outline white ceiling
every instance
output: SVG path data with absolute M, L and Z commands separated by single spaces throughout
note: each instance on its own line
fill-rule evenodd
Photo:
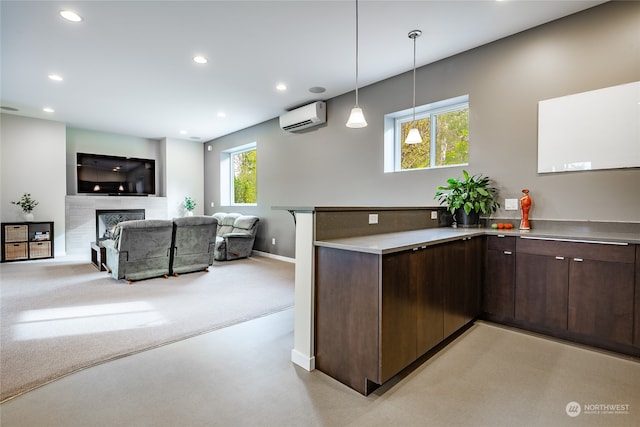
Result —
M 237 1 L 1 1 L 1 106 L 19 109 L 14 114 L 60 121 L 72 126 L 149 138 L 165 137 L 206 141 L 278 116 L 287 110 L 317 100 L 328 99 L 355 89 L 355 0 Z M 359 83 L 362 87 L 413 69 L 413 44 L 407 35 L 410 30 L 421 29 L 424 35 L 417 39 L 417 63 L 418 67 L 599 4 L 605 1 L 533 1 L 515 0 L 493 1 L 392 1 L 360 0 L 359 5 Z M 62 9 L 72 9 L 84 18 L 79 24 L 66 21 L 58 15 Z M 198 65 L 191 60 L 197 54 L 209 58 L 207 65 Z M 65 81 L 55 83 L 46 77 L 52 72 L 61 75 Z M 279 92 L 274 88 L 279 81 L 288 84 L 287 92 Z M 309 93 L 309 88 L 316 86 L 327 88 L 322 94 Z M 53 113 L 42 112 L 44 106 L 56 109 Z M 360 104 L 366 108 L 366 98 L 360 98 Z M 218 112 L 227 113 L 225 118 L 217 117 Z

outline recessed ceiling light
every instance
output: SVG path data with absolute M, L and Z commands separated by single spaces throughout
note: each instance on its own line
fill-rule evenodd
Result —
M 225 118 L 226 117 L 226 113 L 224 112 L 218 112 L 217 115 L 217 117 L 221 118 Z
M 287 89 L 287 85 L 283 83 L 279 83 L 278 85 L 277 83 L 276 89 L 279 91 L 286 91 Z
M 63 81 L 63 77 L 59 75 L 55 74 L 50 74 L 49 73 L 48 78 L 55 81 Z
M 182 130 L 181 129 L 180 134 L 185 135 L 189 132 L 186 130 Z
M 60 15 L 65 19 L 72 22 L 78 22 L 82 21 L 82 17 L 75 12 L 70 10 L 64 10 L 60 12 Z
M 205 64 L 208 62 L 207 58 L 206 58 L 202 56 L 195 56 L 194 58 L 193 56 L 193 61 L 199 64 Z
M 325 92 L 327 90 L 323 87 L 315 86 L 317 87 L 313 87 L 309 88 L 309 92 L 314 93 L 316 94 Z
M 191 137 L 190 138 L 190 139 L 195 140 L 201 140 L 202 138 L 197 136 L 193 136 Z
M 14 111 L 12 112 L 20 111 L 17 108 L 8 106 L 0 106 L 0 109 L 7 111 Z
M 51 113 L 55 112 L 55 110 L 49 107 L 44 107 L 43 110 L 44 112 Z

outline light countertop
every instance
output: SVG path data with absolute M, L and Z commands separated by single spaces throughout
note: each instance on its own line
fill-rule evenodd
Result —
M 457 240 L 470 237 L 485 235 L 501 235 L 528 238 L 562 240 L 595 243 L 603 243 L 640 244 L 640 234 L 618 231 L 606 231 L 600 230 L 568 228 L 564 230 L 562 228 L 542 229 L 523 231 L 517 229 L 509 230 L 500 230 L 488 228 L 462 228 L 440 227 L 435 228 L 352 237 L 315 241 L 316 246 L 376 254 L 385 254 Z

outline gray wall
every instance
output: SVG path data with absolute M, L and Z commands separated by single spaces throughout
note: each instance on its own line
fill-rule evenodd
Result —
M 541 100 L 636 81 L 640 76 L 640 2 L 612 2 L 417 69 L 417 105 L 465 94 L 470 95 L 470 154 L 469 173 L 484 173 L 494 179 L 500 191 L 500 199 L 520 197 L 522 188 L 529 188 L 534 202 L 530 216 L 535 227 L 535 219 L 553 219 L 640 222 L 640 168 L 537 175 L 537 103 Z M 289 257 L 294 255 L 294 225 L 289 213 L 270 209 L 279 205 L 308 206 L 434 206 L 435 188 L 453 176 L 461 176 L 462 167 L 383 174 L 383 115 L 411 107 L 411 72 L 360 89 L 360 103 L 370 126 L 363 129 L 348 129 L 344 125 L 354 101 L 353 93 L 327 100 L 328 124 L 309 132 L 294 134 L 281 131 L 275 119 L 207 143 L 204 148 L 206 213 L 231 210 L 259 215 L 262 219 L 256 249 Z M 255 141 L 258 145 L 258 207 L 220 207 L 219 174 L 220 150 Z M 499 211 L 495 216 L 506 218 L 520 218 L 517 211 Z M 616 141 L 602 141 L 613 146 Z M 270 243 L 275 236 L 276 246 Z
M 166 167 L 166 181 L 163 186 L 166 190 L 169 218 L 185 216 L 184 201 L 185 197 L 189 196 L 195 199 L 196 203 L 194 214 L 199 215 L 204 214 L 204 171 L 202 142 L 165 138 L 163 142 L 164 148 L 164 163 Z
M 33 211 L 35 221 L 54 221 L 54 255 L 59 256 L 65 254 L 65 196 L 66 192 L 65 179 L 65 142 L 66 132 L 64 123 L 5 114 L 0 114 L 0 221 L 5 222 L 24 221 L 20 207 L 10 204 L 10 202 L 19 200 L 23 193 L 29 193 L 39 203 Z

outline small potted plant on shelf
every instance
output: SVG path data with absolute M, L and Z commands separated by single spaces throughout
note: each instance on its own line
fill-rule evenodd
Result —
M 184 206 L 187 212 L 188 217 L 189 216 L 193 216 L 193 211 L 195 208 L 196 204 L 195 200 L 191 197 L 187 196 L 184 201 Z
M 441 205 L 446 204 L 449 210 L 454 216 L 457 226 L 466 227 L 478 226 L 480 213 L 489 214 L 496 212 L 500 205 L 495 198 L 497 191 L 491 184 L 492 180 L 488 177 L 484 176 L 480 174 L 471 176 L 466 170 L 462 170 L 464 179 L 448 178 L 446 186 L 438 186 L 434 198 L 438 199 Z
M 17 201 L 11 201 L 10 203 L 18 206 L 22 209 L 24 216 L 25 221 L 33 221 L 34 217 L 32 212 L 34 208 L 38 205 L 37 201 L 31 198 L 31 193 L 24 193 L 21 198 Z

